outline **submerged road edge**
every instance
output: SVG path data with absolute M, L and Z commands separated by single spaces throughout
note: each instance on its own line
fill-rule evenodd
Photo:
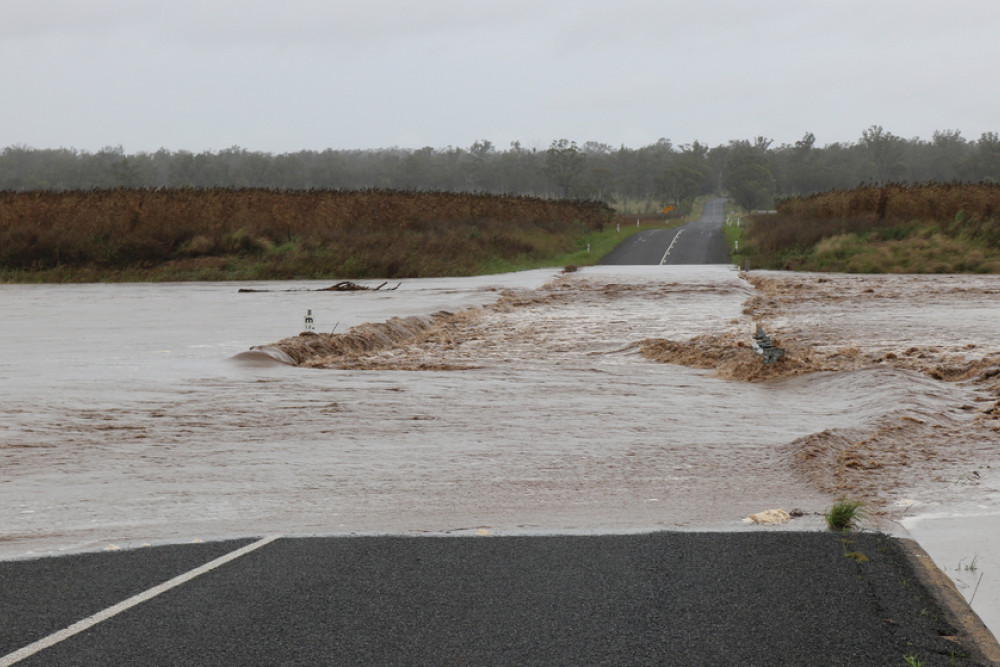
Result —
M 959 631 L 958 644 L 971 650 L 979 651 L 978 655 L 968 656 L 974 660 L 994 665 L 1000 665 L 1000 644 L 956 587 L 952 581 L 938 566 L 927 552 L 912 538 L 896 537 L 904 554 L 923 586 L 934 598 L 946 615 L 948 621 Z

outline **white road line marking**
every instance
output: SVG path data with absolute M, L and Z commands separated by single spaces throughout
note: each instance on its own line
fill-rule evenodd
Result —
M 675 235 L 666 251 L 661 260 L 660 265 L 663 265 L 675 244 L 678 238 L 684 230 L 682 227 Z
M 181 585 L 199 576 L 266 545 L 281 537 L 279 534 L 265 538 L 227 554 L 136 595 L 9 654 L 0 658 L 0 667 L 8 667 L 95 625 L 173 588 Z

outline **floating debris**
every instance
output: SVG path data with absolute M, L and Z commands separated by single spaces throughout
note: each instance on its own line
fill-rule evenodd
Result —
M 792 515 L 784 509 L 771 509 L 750 515 L 742 521 L 746 523 L 772 525 L 785 523 L 791 519 Z
M 388 284 L 387 280 L 375 287 L 371 287 L 350 281 L 342 281 L 328 287 L 315 289 L 303 288 L 278 290 L 245 288 L 239 288 L 238 293 L 290 292 L 325 292 L 333 291 L 337 292 L 358 291 L 377 291 L 385 288 L 385 291 L 393 291 L 397 289 L 401 286 L 401 282 L 391 287 L 384 287 Z

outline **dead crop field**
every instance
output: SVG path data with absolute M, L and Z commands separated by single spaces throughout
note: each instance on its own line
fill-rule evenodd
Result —
M 750 262 L 761 268 L 862 273 L 1000 273 L 1000 184 L 929 184 L 868 186 L 786 199 L 776 203 L 776 214 L 752 216 L 746 235 Z
M 123 189 L 53 192 L 0 192 L 0 282 L 53 282 L 123 280 L 191 280 L 461 276 L 475 274 L 504 263 L 529 263 L 575 251 L 585 235 L 602 230 L 612 217 L 612 211 L 602 203 L 509 196 L 434 192 L 235 189 Z

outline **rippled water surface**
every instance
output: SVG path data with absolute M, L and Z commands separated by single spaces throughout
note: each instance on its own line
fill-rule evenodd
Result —
M 740 529 L 747 514 L 771 508 L 801 509 L 805 514 L 783 528 L 817 528 L 834 495 L 796 462 L 795 442 L 824 431 L 884 428 L 886 419 L 960 420 L 983 390 L 893 366 L 811 374 L 758 383 L 721 380 L 702 370 L 646 360 L 637 350 L 648 337 L 681 340 L 747 324 L 742 308 L 755 289 L 727 267 L 600 267 L 560 278 L 551 270 L 469 279 L 406 280 L 398 290 L 343 293 L 280 290 L 323 287 L 321 283 L 0 286 L 0 427 L 0 556 L 13 557 L 170 540 L 268 534 L 608 531 Z M 312 309 L 318 331 L 343 331 L 359 323 L 491 305 L 505 293 L 504 306 L 484 309 L 475 326 L 437 346 L 381 352 L 380 363 L 429 354 L 469 369 L 436 371 L 315 369 L 233 358 L 242 352 L 299 333 L 306 310 Z M 905 501 L 898 513 L 917 534 L 952 508 L 962 517 L 1000 507 L 996 468 L 976 467 L 975 455 L 942 457 L 935 486 L 921 474 L 901 480 L 885 502 Z M 952 305 L 968 312 L 959 327 L 927 320 L 954 316 L 945 299 L 928 309 L 898 299 L 890 302 L 903 330 L 891 343 L 905 348 L 908 329 L 947 331 L 946 343 L 966 346 L 986 337 L 997 319 L 975 303 Z M 859 303 L 844 303 L 840 323 L 867 316 Z M 239 286 L 275 291 L 240 294 Z M 998 548 L 996 537 L 981 549 Z

